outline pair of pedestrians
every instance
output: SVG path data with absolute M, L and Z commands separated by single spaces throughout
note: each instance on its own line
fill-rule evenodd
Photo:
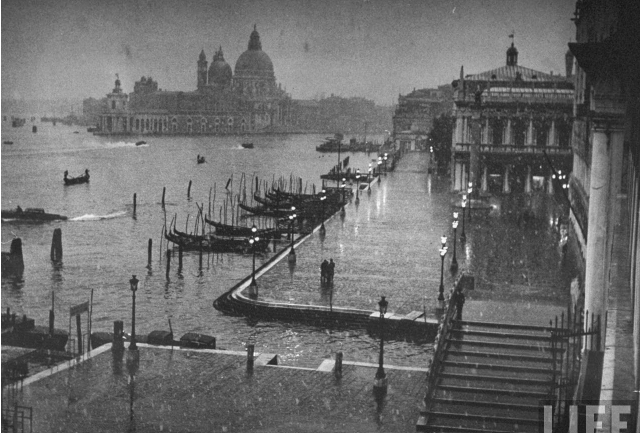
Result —
M 329 262 L 325 259 L 321 264 L 321 284 L 332 284 L 334 275 L 335 267 L 335 263 L 331 257 Z

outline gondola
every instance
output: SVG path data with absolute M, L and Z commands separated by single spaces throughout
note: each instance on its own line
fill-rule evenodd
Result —
M 190 235 L 179 231 L 174 228 L 171 232 L 165 231 L 165 238 L 169 241 L 180 246 L 185 250 L 189 250 L 217 252 L 224 252 L 247 253 L 254 247 L 257 251 L 263 251 L 267 249 L 270 239 L 268 238 L 261 239 L 256 243 L 252 247 L 247 238 L 235 238 L 212 235 Z
M 146 144 L 146 141 L 141 141 L 143 140 L 136 142 L 135 144 L 136 146 L 140 146 Z
M 253 235 L 252 228 L 243 226 L 234 226 L 210 220 L 205 216 L 204 221 L 214 227 L 216 235 L 220 236 L 235 237 L 242 237 L 247 238 Z M 271 239 L 281 237 L 281 232 L 275 228 L 268 228 L 266 229 L 258 229 L 255 234 L 262 238 L 267 238 Z
M 251 142 L 245 142 L 246 143 L 242 143 L 241 147 L 242 145 L 243 148 L 250 149 L 254 148 L 254 144 Z
M 282 217 L 287 216 L 291 213 L 291 209 L 273 208 L 262 206 L 249 206 L 242 203 L 238 203 L 238 206 L 242 209 L 254 215 L 263 216 L 278 217 Z
M 90 178 L 89 171 L 90 170 L 86 169 L 84 174 L 77 177 L 68 177 L 68 171 L 64 171 L 64 181 L 65 185 L 73 185 L 77 184 L 88 183 Z

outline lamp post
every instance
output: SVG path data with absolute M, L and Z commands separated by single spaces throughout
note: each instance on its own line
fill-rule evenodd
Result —
M 385 175 L 386 177 L 387 171 L 387 165 L 388 153 L 385 153 L 383 158 L 384 162 Z
M 469 182 L 469 186 L 467 190 L 469 202 L 469 219 L 471 222 L 471 216 L 472 216 L 471 212 L 472 198 L 473 191 L 472 182 Z
M 344 204 L 346 199 L 345 197 L 346 179 L 347 178 L 342 178 L 341 189 L 342 187 L 342 200 L 344 206 Z
M 320 200 L 322 205 L 322 220 L 320 230 L 321 233 L 325 233 L 326 231 L 324 224 L 325 216 L 325 208 L 326 194 L 326 190 L 322 188 Z
M 253 264 L 252 269 L 252 280 L 250 284 L 250 286 L 254 287 L 258 286 L 257 285 L 255 278 L 255 243 L 260 240 L 258 236 L 256 236 L 257 230 L 256 226 L 254 224 L 251 229 L 252 233 L 250 239 L 249 237 L 249 242 L 252 252 L 252 260 Z
M 136 277 L 136 275 L 133 275 L 129 282 L 130 282 L 130 286 L 132 293 L 132 321 L 131 342 L 129 348 L 130 351 L 134 351 L 138 349 L 136 344 L 135 325 L 135 307 L 136 293 L 138 286 L 139 281 Z
M 465 223 L 466 201 L 467 197 L 466 194 L 463 194 L 462 199 L 461 205 L 462 209 L 462 231 L 461 236 L 460 238 L 462 242 L 464 242 L 466 238 L 465 229 Z
M 294 249 L 294 221 L 297 215 L 295 213 L 295 206 L 291 206 L 291 212 L 293 212 L 289 215 L 291 234 L 290 233 L 291 241 L 291 249 L 290 254 L 295 254 Z
M 387 388 L 387 380 L 386 375 L 384 371 L 383 364 L 384 342 L 384 317 L 387 311 L 388 303 L 385 299 L 385 296 L 381 296 L 381 300 L 378 302 L 380 314 L 381 332 L 380 346 L 379 361 L 379 365 L 375 376 L 374 389 L 380 391 L 385 392 Z
M 359 183 L 360 175 L 360 171 L 359 167 L 356 171 L 356 177 L 355 175 L 356 181 L 356 194 L 355 203 L 358 204 L 359 202 Z
M 441 274 L 439 290 L 438 301 L 444 301 L 444 292 L 443 275 L 444 259 L 447 252 L 446 242 L 447 238 L 446 236 L 442 236 L 441 239 L 442 246 L 439 251 L 440 252 L 441 260 Z
M 456 272 L 458 268 L 458 265 L 456 257 L 456 234 L 458 223 L 458 212 L 453 212 L 453 215 L 454 219 L 452 223 L 453 231 L 454 235 L 453 250 L 453 255 L 451 264 L 450 269 L 452 272 Z
M 368 188 L 368 192 L 370 195 L 371 191 L 370 185 L 372 173 L 372 165 L 370 162 L 369 164 L 367 178 Z
M 378 183 L 382 182 L 381 181 L 381 170 L 382 160 L 382 156 L 378 156 L 377 166 L 378 168 Z

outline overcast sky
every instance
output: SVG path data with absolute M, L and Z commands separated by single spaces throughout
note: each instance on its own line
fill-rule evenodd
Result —
M 460 66 L 464 65 L 465 73 L 475 73 L 505 65 L 505 52 L 511 41 L 508 36 L 515 31 L 515 44 L 519 51 L 519 64 L 544 72 L 564 73 L 564 54 L 576 31 L 571 20 L 576 0 L 348 0 L 338 1 L 310 0 L 157 0 L 5 0 L 1 2 L 2 36 L 2 97 L 28 98 L 101 97 L 113 88 L 115 74 L 119 73 L 125 93 L 132 91 L 134 82 L 142 76 L 152 76 L 163 90 L 194 91 L 196 84 L 196 61 L 203 48 L 209 61 L 220 44 L 227 61 L 234 69 L 236 60 L 246 48 L 254 23 L 260 33 L 263 49 L 273 61 L 277 81 L 296 99 L 307 99 L 319 95 L 363 96 L 385 105 L 396 103 L 398 93 L 449 83 L 459 75 Z

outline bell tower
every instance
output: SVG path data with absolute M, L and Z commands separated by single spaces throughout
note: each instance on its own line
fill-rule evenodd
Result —
M 200 89 L 207 85 L 207 67 L 208 63 L 203 49 L 199 55 L 199 59 L 197 63 L 197 88 Z

